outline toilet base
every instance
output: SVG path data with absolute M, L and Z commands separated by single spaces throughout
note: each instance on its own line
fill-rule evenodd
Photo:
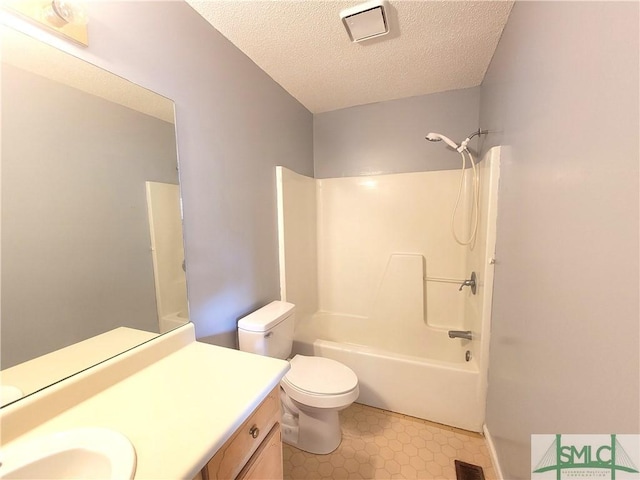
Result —
M 335 450 L 341 443 L 342 436 L 339 419 L 338 411 L 331 409 L 324 410 L 314 409 L 316 411 L 311 411 L 307 412 L 301 411 L 299 415 L 299 432 L 297 448 L 315 454 L 328 454 Z
M 327 409 L 305 406 L 287 396 L 285 392 L 281 391 L 281 397 L 284 410 L 282 425 L 282 438 L 283 442 L 310 453 L 317 454 L 327 454 L 332 452 L 341 444 L 342 435 L 338 411 L 344 408 L 333 408 Z

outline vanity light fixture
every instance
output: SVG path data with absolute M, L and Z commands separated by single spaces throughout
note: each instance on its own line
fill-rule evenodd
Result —
M 33 23 L 35 23 L 76 42 L 84 46 L 88 46 L 87 23 L 87 18 L 83 4 L 79 1 L 63 0 L 4 0 L 2 3 L 11 10 L 26 18 Z
M 386 0 L 372 0 L 341 11 L 340 16 L 343 23 L 352 42 L 360 42 L 381 36 L 389 33 L 389 26 L 387 13 L 385 9 L 386 5 Z

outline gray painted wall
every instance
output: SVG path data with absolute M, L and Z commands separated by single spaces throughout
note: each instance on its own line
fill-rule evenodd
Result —
M 145 180 L 177 184 L 175 134 L 174 125 L 3 63 L 2 74 L 2 323 L 1 365 L 3 369 L 121 326 L 156 332 L 158 327 L 145 188 Z
M 358 106 L 314 115 L 314 157 L 316 178 L 325 178 L 461 168 L 461 156 L 441 143 L 432 143 L 425 140 L 426 134 L 430 132 L 442 133 L 458 143 L 478 128 L 480 97 L 480 88 L 476 87 Z M 469 146 L 475 146 L 475 139 Z
M 639 393 L 639 129 L 639 3 L 603 2 L 516 2 L 481 89 L 481 124 L 497 132 L 488 136 L 484 149 L 496 144 L 508 146 L 502 162 L 487 417 L 506 479 L 530 478 L 530 435 L 534 433 L 636 433 L 640 432 Z
M 87 2 L 90 46 L 86 49 L 77 48 L 67 42 L 58 42 L 63 49 L 176 101 L 178 151 L 183 202 L 185 247 L 190 315 L 200 339 L 222 345 L 236 346 L 236 319 L 279 296 L 275 166 L 281 165 L 305 175 L 313 175 L 312 115 L 184 2 L 108 2 Z

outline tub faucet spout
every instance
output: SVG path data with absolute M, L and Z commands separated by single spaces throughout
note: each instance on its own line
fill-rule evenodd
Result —
M 450 330 L 452 331 L 448 331 L 448 334 L 449 338 L 462 338 L 468 340 L 472 340 L 472 332 L 470 331 L 464 331 Z

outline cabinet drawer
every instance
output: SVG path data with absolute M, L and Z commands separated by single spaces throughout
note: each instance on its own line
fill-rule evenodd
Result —
M 283 467 L 282 448 L 280 424 L 277 423 L 271 430 L 267 437 L 246 466 L 239 475 L 237 480 L 281 480 L 283 477 Z
M 207 464 L 205 468 L 209 480 L 220 479 L 232 479 L 236 477 L 250 458 L 270 432 L 274 425 L 279 422 L 280 414 L 279 386 L 278 385 L 265 399 L 260 405 L 221 448 Z

